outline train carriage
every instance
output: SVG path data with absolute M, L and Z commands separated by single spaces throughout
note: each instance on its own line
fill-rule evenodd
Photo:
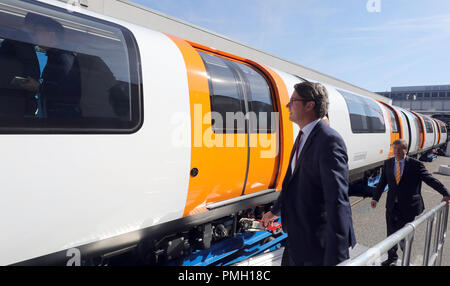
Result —
M 2 196 L 0 203 L 0 265 L 66 264 L 74 250 L 82 254 L 83 264 L 94 264 L 97 258 L 106 259 L 125 252 L 134 252 L 143 262 L 156 264 L 167 259 L 183 256 L 193 247 L 208 248 L 212 242 L 233 235 L 238 229 L 238 218 L 259 216 L 278 197 L 292 146 L 299 129 L 289 119 L 286 105 L 296 83 L 306 80 L 305 75 L 281 70 L 249 59 L 88 11 L 71 11 L 58 1 L 0 0 L 0 117 Z M 324 83 L 329 93 L 330 106 L 328 116 L 330 126 L 341 134 L 348 148 L 350 182 L 360 181 L 377 172 L 392 151 L 391 144 L 395 139 L 404 138 L 410 143 L 410 154 L 415 155 L 445 143 L 447 139 L 442 123 L 340 87 Z

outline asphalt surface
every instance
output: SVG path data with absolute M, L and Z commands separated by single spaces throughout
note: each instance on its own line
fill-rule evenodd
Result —
M 375 245 L 386 238 L 386 222 L 385 217 L 386 191 L 382 196 L 376 209 L 372 209 L 370 205 L 371 198 L 367 198 L 363 199 L 351 196 L 350 200 L 353 205 L 352 210 L 352 215 L 356 238 L 358 244 L 366 247 L 370 247 Z M 424 223 L 416 229 L 412 248 L 411 261 L 411 265 L 422 265 L 426 231 L 426 223 Z M 439 169 L 440 165 L 450 165 L 450 157 L 438 156 L 437 159 L 430 163 L 424 162 L 425 166 L 432 175 L 439 180 L 450 190 L 450 176 L 443 175 L 439 173 Z M 424 183 L 422 184 L 422 194 L 425 205 L 425 209 L 424 213 L 431 209 L 440 203 L 442 196 L 436 191 Z M 450 266 L 450 242 L 447 235 L 447 240 L 444 246 L 442 261 L 442 266 Z M 400 259 L 403 256 L 399 246 L 398 254 Z M 449 233 L 450 223 L 448 223 L 447 233 Z M 432 239 L 431 249 L 433 249 L 434 243 Z

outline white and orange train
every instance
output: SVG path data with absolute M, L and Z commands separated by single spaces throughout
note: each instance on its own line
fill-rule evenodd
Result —
M 292 74 L 240 57 L 88 11 L 70 12 L 58 1 L 0 0 L 0 133 L 1 140 L 0 265 L 100 264 L 119 254 L 134 253 L 143 263 L 156 263 L 184 255 L 194 248 L 208 248 L 211 242 L 232 235 L 239 231 L 239 218 L 260 215 L 278 196 L 298 127 L 291 124 L 286 106 L 295 84 L 304 80 L 302 74 Z M 350 181 L 357 182 L 376 172 L 392 152 L 391 143 L 399 137 L 409 141 L 409 155 L 419 155 L 446 143 L 447 135 L 444 123 L 422 115 L 377 101 L 371 98 L 325 84 L 329 94 L 329 122 L 343 137 L 347 146 Z M 58 95 L 54 102 L 66 98 L 72 98 L 55 107 L 44 101 L 46 87 L 31 96 L 20 84 L 33 74 L 33 69 L 43 87 L 55 83 Z M 63 32 L 50 28 L 48 18 L 63 26 Z M 48 55 L 53 52 L 62 55 L 60 62 Z

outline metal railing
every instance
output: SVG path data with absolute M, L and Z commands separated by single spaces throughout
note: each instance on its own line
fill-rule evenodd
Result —
M 407 224 L 402 228 L 384 240 L 367 250 L 359 256 L 353 259 L 347 260 L 339 264 L 338 266 L 372 266 L 376 265 L 382 255 L 394 246 L 404 240 L 405 240 L 405 246 L 401 266 L 409 266 L 410 262 L 411 250 L 415 232 L 418 226 L 427 221 L 427 226 L 425 244 L 422 266 L 440 266 L 442 262 L 442 258 L 443 248 L 445 241 L 447 227 L 449 206 L 444 201 L 437 206 L 424 214 L 412 222 Z M 437 218 L 433 251 L 430 258 L 430 254 L 433 225 L 437 215 Z

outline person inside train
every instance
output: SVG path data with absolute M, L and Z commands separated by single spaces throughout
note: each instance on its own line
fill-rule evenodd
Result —
M 24 88 L 23 84 L 27 79 L 31 79 L 35 81 L 39 80 L 40 76 L 40 72 L 38 60 L 35 52 L 34 45 L 30 44 L 31 40 L 27 33 L 21 30 L 14 31 L 14 39 L 7 38 L 1 43 L 0 52 L 0 116 L 14 118 L 33 117 L 37 107 L 37 101 L 35 97 L 35 90 Z
M 69 117 L 79 117 L 81 114 L 79 104 L 81 93 L 81 86 L 80 71 L 77 58 L 75 53 L 57 48 L 64 41 L 65 35 L 64 27 L 60 23 L 53 19 L 48 17 L 32 13 L 28 13 L 25 18 L 25 22 L 32 40 L 38 49 L 45 52 L 47 59 L 46 65 L 42 72 L 41 79 L 37 80 L 32 77 L 28 77 L 26 82 L 19 83 L 22 88 L 35 93 L 39 93 L 39 104 L 38 117 L 58 118 Z

